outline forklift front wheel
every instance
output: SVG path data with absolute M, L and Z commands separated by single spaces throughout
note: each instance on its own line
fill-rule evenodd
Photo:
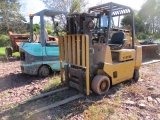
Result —
M 138 80 L 140 76 L 139 74 L 139 70 L 135 70 L 134 73 L 134 74 L 133 78 L 134 82 L 138 82 Z
M 10 47 L 6 47 L 5 52 L 7 58 L 10 57 L 12 57 L 12 49 Z
M 96 75 L 93 80 L 92 83 L 91 87 L 92 85 L 92 90 L 99 95 L 105 94 L 109 89 L 110 87 L 110 80 L 107 76 L 101 75 Z
M 50 72 L 50 68 L 48 66 L 44 65 L 40 67 L 38 73 L 39 77 L 45 77 L 49 76 Z

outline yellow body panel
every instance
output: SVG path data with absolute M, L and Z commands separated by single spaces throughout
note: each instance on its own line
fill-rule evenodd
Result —
M 123 82 L 123 81 L 131 79 L 133 77 L 134 69 L 135 62 L 133 59 L 132 61 L 122 62 L 123 63 L 114 64 L 104 63 L 104 69 L 103 67 L 104 72 L 110 76 L 112 80 L 112 85 L 114 85 L 118 83 Z M 113 74 L 117 74 L 117 78 L 116 76 L 115 78 L 116 75 Z
M 117 52 L 119 56 L 119 61 L 122 61 L 131 60 L 135 58 L 135 50 L 133 49 L 122 49 L 120 50 L 112 50 L 112 52 Z
M 139 70 L 142 62 L 142 47 L 141 46 L 137 46 L 135 47 L 136 51 L 135 58 L 136 59 L 135 64 L 135 69 Z
M 111 51 L 109 46 L 106 46 L 106 51 L 107 51 L 105 55 L 105 62 L 110 63 L 112 63 Z

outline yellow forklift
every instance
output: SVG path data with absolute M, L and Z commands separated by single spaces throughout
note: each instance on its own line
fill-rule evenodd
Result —
M 36 110 L 31 113 L 35 114 L 47 110 L 72 101 L 81 97 L 85 94 L 90 96 L 90 93 L 94 92 L 100 95 L 107 93 L 107 92 L 111 86 L 120 83 L 124 81 L 133 79 L 134 81 L 138 81 L 139 77 L 139 71 L 142 61 L 142 46 L 135 45 L 136 41 L 135 37 L 134 18 L 134 14 L 133 10 L 129 7 L 110 2 L 108 3 L 93 7 L 89 9 L 88 13 L 77 13 L 68 15 L 67 20 L 67 35 L 59 36 L 59 45 L 60 61 L 61 81 L 66 84 L 66 87 L 61 88 L 32 98 L 27 101 L 32 101 L 51 94 L 69 89 L 71 87 L 76 88 L 80 93 L 60 101 Z M 127 14 L 131 14 L 132 18 L 132 36 L 130 36 L 130 31 L 126 30 L 116 29 L 114 23 L 114 17 L 118 17 Z M 131 43 L 127 42 L 131 40 Z
M 130 7 L 111 2 L 104 4 L 100 5 L 89 8 L 88 13 L 78 13 L 72 14 L 67 17 L 67 35 L 59 36 L 60 58 L 61 81 L 70 87 L 76 88 L 81 93 L 85 93 L 89 96 L 92 91 L 100 95 L 106 93 L 112 85 L 120 83 L 124 81 L 133 79 L 134 81 L 138 81 L 139 77 L 139 71 L 142 61 L 142 47 L 135 44 L 135 35 L 134 12 Z M 119 29 L 115 28 L 114 22 L 114 18 L 127 14 L 131 14 L 132 18 L 132 29 L 131 38 L 127 36 L 127 32 L 123 31 Z M 132 40 L 130 47 L 126 47 L 128 39 Z

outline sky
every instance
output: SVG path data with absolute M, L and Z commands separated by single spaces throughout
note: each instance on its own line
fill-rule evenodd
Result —
M 25 17 L 28 23 L 29 21 L 29 14 L 33 14 L 40 11 L 44 9 L 45 7 L 44 3 L 40 0 L 19 0 L 21 4 L 21 12 Z M 37 17 L 35 18 L 34 16 L 34 23 L 37 22 L 35 23 L 39 23 L 39 18 Z
M 22 3 L 21 11 L 22 13 L 25 17 L 28 22 L 29 22 L 29 18 L 28 15 L 31 14 L 35 13 L 45 8 L 45 7 L 44 3 L 40 0 L 20 0 L 21 5 Z M 99 4 L 103 4 L 109 2 L 113 2 L 128 6 L 136 10 L 140 10 L 140 9 L 142 5 L 145 1 L 146 0 L 88 0 L 88 4 L 87 6 L 88 8 Z M 40 18 L 36 18 L 37 23 L 38 23 L 38 19 Z
M 145 1 L 146 0 L 89 0 L 89 7 L 91 7 L 99 3 L 103 4 L 108 2 L 112 2 L 117 3 L 128 6 L 136 10 L 140 10 L 140 9 L 142 5 Z

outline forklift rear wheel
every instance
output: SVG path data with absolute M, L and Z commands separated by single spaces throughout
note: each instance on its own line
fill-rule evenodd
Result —
M 38 73 L 39 77 L 45 77 L 49 76 L 50 72 L 50 68 L 47 66 L 44 65 L 40 67 Z
M 136 82 L 137 82 L 140 76 L 139 74 L 139 70 L 135 70 L 134 73 L 133 79 L 135 83 Z
M 109 89 L 110 87 L 110 80 L 107 76 L 101 75 L 96 75 L 93 80 L 92 83 L 91 87 L 92 85 L 92 90 L 99 95 L 105 94 Z
M 10 57 L 12 57 L 12 49 L 9 47 L 8 46 L 5 50 L 5 54 L 7 58 Z

